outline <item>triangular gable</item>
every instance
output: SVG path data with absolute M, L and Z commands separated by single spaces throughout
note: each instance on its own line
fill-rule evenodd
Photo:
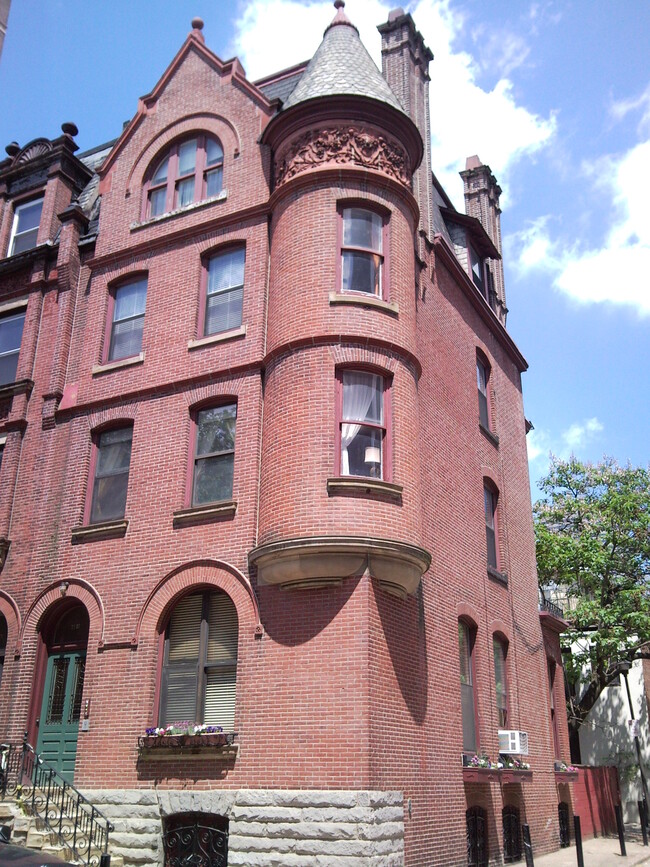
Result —
M 107 176 L 117 158 L 139 126 L 155 105 L 169 82 L 178 70 L 191 51 L 193 51 L 222 77 L 235 83 L 270 117 L 275 113 L 275 105 L 267 99 L 263 92 L 246 78 L 245 71 L 237 56 L 225 62 L 205 46 L 202 34 L 194 29 L 189 35 L 151 92 L 139 99 L 137 112 L 122 132 L 99 172 L 101 179 Z

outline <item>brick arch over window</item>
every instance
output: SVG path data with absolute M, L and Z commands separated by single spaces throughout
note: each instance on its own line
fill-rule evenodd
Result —
M 477 610 L 469 603 L 458 603 L 456 611 L 458 620 L 463 621 L 472 629 L 479 629 L 479 615 Z
M 22 620 L 19 609 L 15 601 L 9 594 L 0 589 L 0 614 L 4 616 L 7 624 L 7 642 L 6 646 L 8 654 L 10 648 L 15 645 L 21 632 Z
M 252 636 L 262 634 L 258 603 L 253 589 L 247 577 L 233 566 L 222 561 L 214 560 L 201 560 L 185 564 L 174 570 L 161 580 L 150 594 L 141 611 L 132 641 L 132 646 L 137 646 L 142 636 L 152 636 L 163 628 L 169 614 L 179 597 L 193 588 L 212 587 L 223 591 L 231 598 L 237 610 L 240 634 Z
M 72 578 L 58 581 L 52 584 L 41 593 L 32 604 L 25 619 L 24 623 L 16 649 L 17 654 L 21 652 L 23 645 L 28 642 L 35 641 L 45 613 L 54 605 L 60 602 L 63 595 L 67 599 L 74 598 L 79 600 L 85 607 L 88 613 L 90 622 L 89 635 L 89 647 L 96 639 L 100 648 L 104 646 L 105 626 L 105 615 L 104 606 L 100 595 L 92 585 L 83 579 Z
M 146 173 L 152 162 L 177 140 L 188 137 L 195 133 L 202 133 L 218 138 L 223 148 L 225 158 L 238 158 L 241 152 L 242 140 L 238 128 L 225 116 L 210 112 L 200 112 L 189 115 L 168 125 L 149 139 L 137 155 L 127 179 L 127 193 L 141 187 L 145 179 Z

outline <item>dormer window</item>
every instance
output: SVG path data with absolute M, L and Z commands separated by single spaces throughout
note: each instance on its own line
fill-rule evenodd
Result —
M 484 297 L 487 299 L 486 283 L 485 278 L 484 263 L 477 253 L 471 245 L 469 246 L 471 269 L 471 276 L 474 284 Z
M 43 197 L 23 204 L 16 206 L 9 249 L 9 255 L 14 255 L 36 247 L 43 202 Z
M 152 218 L 209 198 L 217 195 L 222 191 L 223 149 L 216 139 L 204 135 L 200 135 L 174 144 L 156 165 L 145 187 L 146 198 L 145 217 Z

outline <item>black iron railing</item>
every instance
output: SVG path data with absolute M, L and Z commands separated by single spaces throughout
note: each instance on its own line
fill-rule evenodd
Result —
M 543 598 L 540 598 L 539 607 L 541 611 L 544 611 L 560 619 L 564 619 L 564 612 L 562 608 L 554 603 L 547 600 Z
M 98 810 L 69 782 L 51 765 L 35 752 L 25 737 L 22 744 L 0 744 L 0 795 L 3 799 L 8 796 L 13 798 L 30 814 L 42 823 L 57 839 L 60 844 L 71 851 L 71 860 L 82 862 L 89 867 L 97 866 L 108 867 L 107 855 L 109 836 L 114 827 L 103 814 Z

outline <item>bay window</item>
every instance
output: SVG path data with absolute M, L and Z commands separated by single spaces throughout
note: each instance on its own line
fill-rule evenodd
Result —
M 387 479 L 385 401 L 385 381 L 383 377 L 374 373 L 352 370 L 343 370 L 340 374 L 340 416 L 339 423 L 340 445 L 340 475 L 362 476 L 380 479 Z
M 342 292 L 359 292 L 381 297 L 385 294 L 383 269 L 384 265 L 385 228 L 386 224 L 384 218 L 376 212 L 359 207 L 342 208 L 341 215 L 342 224 L 340 288 Z

